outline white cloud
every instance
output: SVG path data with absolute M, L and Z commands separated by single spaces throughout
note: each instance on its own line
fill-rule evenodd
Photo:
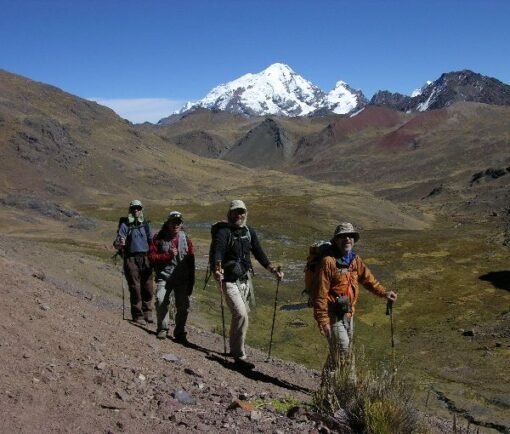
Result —
M 134 123 L 139 123 L 148 122 L 155 123 L 161 119 L 168 116 L 184 105 L 185 101 L 181 101 L 162 98 L 145 98 L 123 99 L 107 99 L 98 97 L 88 98 L 88 99 L 110 108 L 116 112 L 120 116 Z

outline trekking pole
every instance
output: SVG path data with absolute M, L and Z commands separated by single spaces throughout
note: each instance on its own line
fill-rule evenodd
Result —
M 123 266 L 122 266 L 121 270 L 121 274 L 122 302 L 122 319 L 125 320 L 125 274 Z M 117 265 L 117 257 L 123 257 L 122 253 L 118 250 L 111 258 L 115 266 Z
M 124 321 L 125 319 L 125 275 L 123 267 L 122 269 L 121 275 L 122 277 L 122 315 Z
M 279 277 L 277 280 L 277 284 L 275 294 L 274 309 L 272 322 L 272 326 L 271 330 L 269 347 L 268 354 L 266 361 L 270 360 L 272 344 L 273 335 L 275 322 L 277 303 L 279 286 L 280 284 L 280 280 Z M 277 272 L 280 273 L 281 269 L 281 265 L 277 267 Z
M 225 362 L 227 361 L 226 357 L 227 353 L 226 344 L 225 321 L 224 308 L 224 304 L 223 283 L 223 279 L 221 278 L 218 282 L 219 286 L 221 300 L 221 304 L 222 326 L 223 342 L 224 350 L 224 354 L 223 352 Z M 219 260 L 217 264 L 217 269 L 221 269 L 221 263 Z
M 387 301 L 386 310 L 386 314 L 390 317 L 391 337 L 391 342 L 392 350 L 395 346 L 394 341 L 394 331 L 393 312 L 393 301 L 388 299 Z

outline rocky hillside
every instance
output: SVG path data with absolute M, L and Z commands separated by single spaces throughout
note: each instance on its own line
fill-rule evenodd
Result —
M 459 102 L 476 102 L 491 105 L 510 105 L 510 86 L 494 78 L 486 76 L 467 70 L 444 73 L 438 79 L 423 87 L 418 94 L 411 96 L 403 95 L 386 91 L 379 91 L 370 100 L 369 104 L 388 107 L 403 111 L 425 111 L 443 108 Z
M 323 423 L 302 411 L 291 418 L 275 408 L 277 402 L 309 402 L 318 380 L 318 373 L 294 364 L 276 360 L 266 362 L 266 354 L 250 349 L 250 355 L 257 368 L 251 372 L 237 371 L 230 360 L 225 362 L 221 354 L 223 346 L 221 337 L 199 329 L 189 330 L 190 347 L 182 347 L 171 340 L 161 341 L 156 339 L 154 326 L 140 327 L 123 320 L 121 305 L 103 296 L 96 296 L 96 288 L 83 281 L 78 281 L 74 261 L 79 259 L 83 269 L 117 290 L 120 285 L 120 269 L 96 263 L 93 258 L 49 250 L 41 245 L 2 238 L 0 242 L 0 293 L 4 301 L 0 309 L 0 367 L 1 375 L 0 414 L 3 432 L 108 432 L 113 433 L 130 432 L 258 432 L 262 431 L 309 432 L 319 428 Z M 31 253 L 29 260 L 20 252 L 28 249 Z

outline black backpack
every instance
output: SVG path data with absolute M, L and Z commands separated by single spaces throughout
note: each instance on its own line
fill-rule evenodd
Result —
M 221 228 L 227 228 L 231 229 L 230 223 L 224 220 L 214 223 L 211 227 L 211 241 L 208 260 L 208 265 L 205 276 L 203 289 L 205 289 L 209 280 L 212 275 L 215 265 L 211 262 L 214 250 L 214 241 L 217 231 Z M 235 238 L 240 238 L 238 237 L 234 237 L 231 230 L 229 232 L 229 238 L 228 245 L 232 246 Z M 251 246 L 251 234 L 248 226 L 246 226 L 247 230 L 246 234 Z

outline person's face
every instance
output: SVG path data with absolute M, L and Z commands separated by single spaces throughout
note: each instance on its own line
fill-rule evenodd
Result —
M 337 247 L 343 254 L 347 254 L 352 250 L 355 243 L 354 236 L 354 234 L 340 234 L 342 235 L 337 235 L 334 240 Z
M 245 209 L 240 208 L 236 209 L 235 209 L 230 212 L 231 220 L 232 223 L 238 226 L 242 226 L 245 222 L 246 220 L 247 212 Z
M 178 219 L 167 220 L 167 226 L 169 230 L 169 232 L 173 235 L 177 234 L 182 228 L 182 220 Z
M 139 217 L 141 213 L 142 209 L 143 208 L 139 206 L 135 206 L 130 208 L 131 214 L 135 217 Z

